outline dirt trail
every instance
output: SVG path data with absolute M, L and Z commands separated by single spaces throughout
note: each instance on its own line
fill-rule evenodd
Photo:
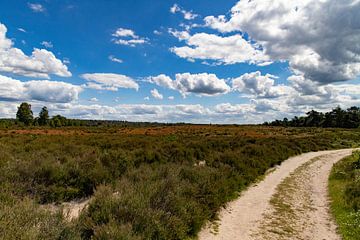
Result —
M 283 239 L 303 239 L 305 240 L 340 239 L 336 232 L 336 227 L 329 213 L 327 189 L 327 182 L 330 171 L 334 163 L 351 154 L 353 150 L 347 149 L 343 150 L 327 151 L 307 153 L 299 156 L 293 157 L 284 162 L 272 172 L 267 175 L 263 181 L 251 187 L 247 190 L 236 200 L 228 204 L 226 208 L 221 211 L 219 215 L 220 219 L 215 225 L 209 225 L 200 232 L 199 236 L 199 240 L 222 239 L 260 240 Z

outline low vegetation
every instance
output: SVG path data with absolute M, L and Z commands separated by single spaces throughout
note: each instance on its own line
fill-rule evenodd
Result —
M 345 240 L 356 240 L 360 239 L 360 151 L 357 151 L 351 156 L 344 159 L 335 165 L 330 176 L 330 185 L 329 185 L 332 204 L 332 211 L 339 226 L 339 230 Z
M 0 220 L 0 235 L 5 239 L 37 239 L 183 239 L 194 237 L 207 220 L 215 218 L 218 209 L 271 168 L 289 157 L 303 152 L 359 146 L 359 130 L 303 128 L 285 128 L 258 126 L 234 126 L 180 125 L 181 126 L 129 127 L 74 127 L 57 129 L 34 127 L 25 129 L 7 128 L 0 129 Z M 92 196 L 89 207 L 76 219 L 68 223 L 61 214 L 45 210 L 45 204 L 58 203 Z

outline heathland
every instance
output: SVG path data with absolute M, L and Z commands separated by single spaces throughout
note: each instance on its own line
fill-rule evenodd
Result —
M 215 218 L 218 211 L 226 202 L 237 197 L 239 193 L 260 177 L 269 169 L 291 156 L 310 151 L 358 147 L 360 143 L 360 129 L 285 128 L 281 127 L 257 126 L 182 125 L 172 126 L 114 126 L 106 127 L 101 125 L 92 127 L 75 127 L 59 128 L 37 127 L 12 127 L 0 129 L 0 235 L 5 239 L 186 239 L 195 237 L 207 221 Z M 47 207 L 65 202 L 91 198 L 88 207 L 83 210 L 78 218 L 70 220 L 64 216 L 61 209 Z

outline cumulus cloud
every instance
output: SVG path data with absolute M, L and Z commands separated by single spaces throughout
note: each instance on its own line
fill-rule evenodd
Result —
M 360 26 L 360 1 L 356 0 L 339 1 L 333 0 L 306 0 L 302 1 L 290 0 L 280 0 L 270 1 L 255 0 L 251 1 L 239 1 L 231 10 L 230 19 L 223 15 L 218 17 L 210 16 L 206 17 L 205 21 L 207 25 L 222 32 L 246 32 L 253 39 L 262 46 L 264 53 L 272 60 L 288 61 L 293 72 L 307 79 L 323 84 L 354 79 L 360 74 L 360 34 L 358 30 Z
M 288 99 L 287 104 L 291 106 L 297 106 L 311 108 L 311 107 L 321 109 L 331 109 L 333 106 L 340 105 L 347 107 L 351 105 L 358 105 L 360 102 L 359 91 L 360 93 L 360 85 L 356 84 L 331 84 L 323 85 L 305 78 L 302 76 L 295 76 L 295 75 L 288 78 L 290 85 L 294 90 L 293 94 L 289 95 Z
M 192 20 L 196 18 L 197 16 L 198 18 L 198 15 L 193 13 L 192 11 L 187 11 L 182 8 L 177 4 L 175 4 L 170 8 L 170 12 L 173 14 L 177 13 L 178 12 L 182 13 L 184 17 L 184 19 L 188 20 Z
M 24 82 L 0 75 L 0 101 L 37 101 L 57 103 L 66 103 L 76 101 L 78 98 L 79 94 L 83 89 L 79 86 L 73 85 L 69 83 L 52 81 L 44 80 L 36 80 Z
M 46 8 L 42 5 L 38 3 L 28 3 L 28 7 L 34 12 L 45 12 L 46 10 Z
M 160 105 L 138 104 L 122 104 L 113 106 L 109 106 L 97 104 L 88 105 L 74 104 L 51 104 L 47 107 L 51 109 L 53 114 L 60 114 L 71 118 L 90 119 L 108 119 L 134 121 L 148 121 L 171 122 L 195 122 L 199 123 L 205 120 L 211 114 L 210 110 L 200 105 Z
M 74 118 L 87 119 L 109 119 L 135 121 L 148 121 L 171 122 L 187 121 L 192 122 L 199 122 L 199 119 L 206 118 L 211 111 L 200 105 L 161 105 L 139 104 L 122 104 L 114 106 L 109 106 L 97 104 L 88 105 L 72 104 L 55 104 L 53 105 L 49 105 L 49 109 L 53 109 L 52 113 L 59 114 Z
M 269 98 L 278 97 L 289 93 L 293 89 L 289 87 L 284 85 L 275 85 L 276 76 L 270 74 L 262 75 L 260 71 L 255 71 L 257 72 L 247 73 L 239 77 L 232 80 L 232 84 L 233 90 L 238 91 L 242 93 L 250 94 L 258 97 L 262 97 Z
M 211 111 L 208 109 L 199 104 L 195 104 L 197 105 L 176 105 L 175 108 L 181 112 L 178 114 L 195 115 L 206 115 L 210 113 Z
M 197 74 L 184 73 L 180 74 L 180 73 L 175 75 L 175 80 L 172 80 L 170 77 L 163 74 L 154 77 L 150 77 L 150 81 L 155 84 L 163 87 L 179 91 L 182 95 L 184 97 L 191 93 L 193 93 L 206 96 L 210 96 L 228 93 L 230 91 L 230 87 L 227 84 L 224 79 L 220 79 L 214 74 L 203 73 Z
M 175 37 L 179 40 L 181 41 L 189 39 L 191 37 L 188 31 L 181 31 L 175 30 L 171 28 L 169 28 L 168 31 L 171 35 Z
M 191 36 L 186 32 L 180 32 L 172 31 L 171 33 L 180 40 L 185 40 L 187 45 L 188 46 L 176 47 L 171 48 L 170 50 L 180 57 L 190 60 L 198 59 L 205 60 L 214 60 L 221 64 L 247 63 L 264 65 L 269 63 L 269 59 L 258 46 L 255 45 L 246 40 L 239 34 L 231 36 L 225 37 L 218 36 L 214 34 L 202 33 L 198 33 Z
M 119 74 L 107 73 L 87 73 L 89 74 L 84 74 L 80 76 L 87 81 L 88 81 L 85 85 L 85 87 L 94 89 L 99 90 L 118 91 L 119 88 L 123 88 L 134 89 L 138 90 L 139 89 L 139 85 L 131 78 L 127 76 Z
M 126 45 L 132 47 L 136 47 L 134 46 L 144 44 L 148 42 L 148 39 L 140 37 L 137 35 L 136 35 L 134 31 L 130 29 L 120 28 L 119 28 L 111 35 L 114 37 L 112 41 L 116 44 L 121 45 Z
M 126 37 L 139 38 L 135 33 L 134 31 L 130 29 L 118 28 L 114 34 L 111 36 L 118 37 Z
M 53 53 L 44 49 L 39 49 L 35 48 L 30 56 L 25 55 L 22 50 L 13 47 L 13 42 L 6 37 L 7 30 L 6 26 L 0 23 L 0 72 L 8 72 L 23 76 L 41 78 L 49 78 L 49 75 L 55 75 L 63 77 L 70 77 L 71 73 L 69 72 L 67 67 L 61 60 L 57 59 Z
M 152 89 L 154 90 L 151 90 L 151 95 L 156 99 L 162 100 L 163 99 L 163 95 L 159 93 L 160 92 L 156 89 Z
M 239 115 L 246 114 L 252 112 L 254 113 L 255 111 L 255 106 L 251 104 L 235 104 L 235 105 L 228 103 L 223 103 L 215 106 L 215 112 L 223 114 L 229 114 L 234 115 L 232 114 Z

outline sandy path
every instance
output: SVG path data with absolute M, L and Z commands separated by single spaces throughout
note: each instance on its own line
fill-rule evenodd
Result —
M 70 221 L 79 217 L 81 212 L 87 207 L 90 201 L 90 197 L 86 199 L 76 200 L 69 202 L 65 202 L 58 205 L 52 204 L 50 204 L 42 205 L 43 208 L 50 211 L 54 213 L 60 210 L 62 210 L 63 216 L 64 216 L 66 220 Z
M 267 175 L 263 181 L 251 187 L 247 190 L 236 200 L 232 202 L 224 209 L 219 214 L 220 220 L 214 232 L 214 226 L 208 226 L 201 231 L 199 235 L 199 240 L 220 239 L 239 239 L 243 240 L 258 239 L 339 239 L 336 233 L 336 227 L 332 220 L 328 211 L 327 188 L 327 181 L 331 168 L 335 162 L 352 153 L 351 149 L 342 150 L 327 151 L 307 153 L 299 156 L 293 157 L 284 162 L 274 171 Z
M 81 212 L 87 207 L 90 201 L 90 199 L 83 199 L 85 200 L 78 201 L 74 201 L 66 203 L 63 204 L 64 209 L 63 212 L 65 216 L 68 220 L 72 220 L 77 218 L 79 217 Z

